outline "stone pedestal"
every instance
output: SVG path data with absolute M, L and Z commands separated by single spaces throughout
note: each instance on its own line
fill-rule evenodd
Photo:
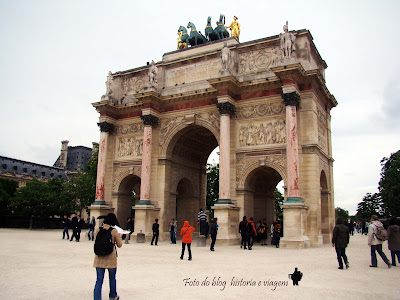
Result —
M 136 239 L 136 243 L 145 243 L 145 234 L 141 232 L 137 234 Z
M 197 238 L 197 247 L 206 247 L 206 236 L 200 235 Z
M 105 216 L 108 214 L 113 212 L 114 210 L 115 209 L 106 204 L 96 204 L 96 202 L 95 202 L 90 206 L 88 207 L 90 211 L 90 216 L 94 216 L 96 220 L 96 224 L 95 229 L 97 229 L 101 226 L 103 225 L 103 220 L 105 219 L 96 219 L 100 216 Z
M 310 239 L 306 236 L 307 216 L 307 207 L 302 201 L 298 200 L 298 201 L 291 200 L 289 201 L 285 201 L 282 207 L 284 216 L 283 233 L 283 237 L 280 241 L 280 248 L 296 248 L 301 249 L 310 247 Z
M 217 204 L 211 207 L 214 211 L 214 215 L 218 220 L 217 222 L 219 226 L 218 230 L 217 239 L 217 243 L 221 245 L 239 245 L 240 243 L 239 235 L 238 231 L 239 217 L 239 208 L 232 204 Z
M 135 222 L 134 229 L 135 227 L 135 232 L 140 232 L 137 234 L 139 237 L 139 233 L 144 233 L 146 237 L 147 241 L 150 241 L 152 237 L 152 226 L 155 221 L 156 218 L 159 218 L 159 214 L 160 208 L 153 207 L 155 206 L 153 205 L 136 205 L 132 208 L 135 209 Z

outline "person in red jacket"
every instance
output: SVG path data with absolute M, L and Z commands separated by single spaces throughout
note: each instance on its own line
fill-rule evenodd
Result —
M 182 252 L 180 258 L 182 260 L 184 255 L 186 244 L 188 248 L 189 257 L 188 260 L 191 261 L 192 259 L 191 247 L 192 239 L 192 232 L 196 229 L 192 226 L 190 226 L 188 221 L 184 221 L 184 224 L 180 232 L 180 234 L 182 237 Z

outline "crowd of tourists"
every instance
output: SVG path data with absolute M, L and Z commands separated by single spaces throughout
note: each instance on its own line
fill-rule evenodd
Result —
M 337 218 L 332 234 L 332 245 L 335 249 L 339 266 L 338 269 L 346 269 L 350 267 L 349 260 L 346 254 L 346 249 L 354 232 L 365 234 L 366 231 L 371 254 L 371 268 L 378 268 L 377 252 L 388 267 L 396 266 L 396 259 L 400 264 L 400 227 L 396 218 L 392 218 L 385 224 L 378 220 L 377 216 L 373 215 L 369 222 L 359 222 L 347 221 L 342 218 Z M 130 234 L 134 232 L 134 218 L 127 218 L 125 226 L 127 235 L 120 234 L 115 227 L 120 225 L 114 213 L 110 213 L 104 218 L 103 226 L 95 231 L 96 221 L 93 216 L 88 223 L 88 239 L 94 241 L 95 257 L 93 265 L 96 269 L 97 278 L 94 290 L 94 299 L 101 299 L 101 293 L 105 270 L 108 269 L 110 289 L 109 299 L 119 299 L 116 289 L 117 247 L 121 247 L 123 238 L 128 242 Z M 269 227 L 265 219 L 259 220 L 256 225 L 252 217 L 248 220 L 245 215 L 238 226 L 241 239 L 240 248 L 252 250 L 254 243 L 258 243 L 262 246 L 268 246 L 269 236 L 271 245 L 278 248 L 282 234 L 282 226 L 281 221 L 274 221 Z M 168 224 L 171 244 L 176 244 L 176 235 L 178 231 L 182 239 L 182 246 L 180 258 L 182 261 L 187 247 L 189 261 L 193 259 L 191 250 L 192 234 L 196 229 L 185 220 L 179 231 L 176 219 L 171 219 Z M 210 251 L 214 251 L 219 227 L 217 218 L 213 218 L 208 224 L 206 214 L 201 208 L 197 220 L 200 236 L 211 238 Z M 79 243 L 81 231 L 85 223 L 81 216 L 74 213 L 70 219 L 64 215 L 63 223 L 64 229 L 62 238 L 72 241 L 74 238 Z M 152 229 L 151 245 L 158 245 L 159 232 L 159 220 L 155 219 Z M 381 248 L 386 239 L 391 255 L 391 262 Z M 72 229 L 71 240 L 68 230 Z

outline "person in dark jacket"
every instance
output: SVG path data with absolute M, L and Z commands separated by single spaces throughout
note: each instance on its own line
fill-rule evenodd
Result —
M 332 245 L 335 249 L 337 254 L 337 258 L 339 265 L 338 269 L 343 269 L 343 260 L 344 262 L 347 270 L 349 267 L 349 263 L 347 257 L 345 253 L 345 249 L 347 246 L 349 242 L 350 235 L 348 226 L 344 225 L 344 221 L 340 216 L 337 220 L 336 225 L 333 230 Z
M 155 242 L 156 247 L 157 245 L 159 234 L 159 228 L 158 219 L 155 219 L 155 222 L 152 227 L 153 236 L 152 238 L 151 245 L 153 245 L 154 240 Z
M 211 242 L 210 249 L 212 251 L 214 251 L 214 248 L 216 240 L 218 229 L 217 218 L 213 218 L 215 219 L 212 219 L 211 224 L 209 228 L 209 232 L 208 232 L 211 238 Z
M 83 227 L 85 222 L 84 221 L 82 217 L 81 219 L 81 215 L 78 215 L 77 219 L 76 234 L 76 241 L 78 242 L 80 241 L 80 237 L 81 231 Z
M 396 218 L 392 217 L 389 221 L 389 225 L 390 225 L 387 230 L 388 236 L 388 247 L 391 252 L 392 264 L 392 266 L 396 266 L 396 261 L 395 259 L 397 255 L 398 264 L 399 262 L 400 264 L 400 228 L 396 223 Z
M 248 222 L 246 227 L 247 235 L 248 250 L 252 250 L 252 247 L 254 243 L 255 238 L 257 235 L 256 229 L 253 220 L 253 218 L 250 218 L 250 219 Z
M 76 240 L 76 241 L 80 241 L 79 240 L 77 236 L 78 219 L 76 213 L 73 213 L 71 221 L 72 235 L 70 241 L 73 241 L 74 236 Z
M 63 237 L 61 238 L 65 239 L 65 233 L 67 236 L 68 241 L 69 239 L 69 234 L 68 230 L 70 227 L 70 221 L 67 216 L 68 215 L 64 215 L 64 217 L 62 221 L 63 227 Z
M 246 248 L 247 236 L 247 230 L 246 232 L 247 221 L 246 216 L 244 216 L 242 221 L 239 224 L 239 233 L 240 233 L 242 238 L 241 241 L 241 248 L 244 247 L 244 249 L 248 249 Z

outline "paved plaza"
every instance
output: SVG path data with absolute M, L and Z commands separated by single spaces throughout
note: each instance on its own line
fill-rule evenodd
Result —
M 135 243 L 125 244 L 118 251 L 117 290 L 121 299 L 296 299 L 398 299 L 400 294 L 400 266 L 389 268 L 378 257 L 378 268 L 370 268 L 370 249 L 367 244 L 367 237 L 356 234 L 351 240 L 347 252 L 351 269 L 338 271 L 335 251 L 330 245 L 302 250 L 280 249 L 269 246 L 254 246 L 252 251 L 243 250 L 238 246 L 220 246 L 216 243 L 215 252 L 210 252 L 208 247 L 198 247 L 193 243 L 193 261 L 187 261 L 187 252 L 183 261 L 179 260 L 181 244 L 172 245 L 165 241 L 156 246 Z M 93 267 L 93 242 L 88 241 L 83 233 L 80 243 L 62 240 L 62 230 L 38 230 L 0 229 L 0 299 L 91 299 L 95 281 L 95 271 Z M 288 275 L 294 271 L 296 266 L 304 275 L 298 286 L 294 286 Z M 108 299 L 108 279 L 103 286 L 103 299 Z M 389 258 L 390 253 L 385 242 L 384 251 Z

